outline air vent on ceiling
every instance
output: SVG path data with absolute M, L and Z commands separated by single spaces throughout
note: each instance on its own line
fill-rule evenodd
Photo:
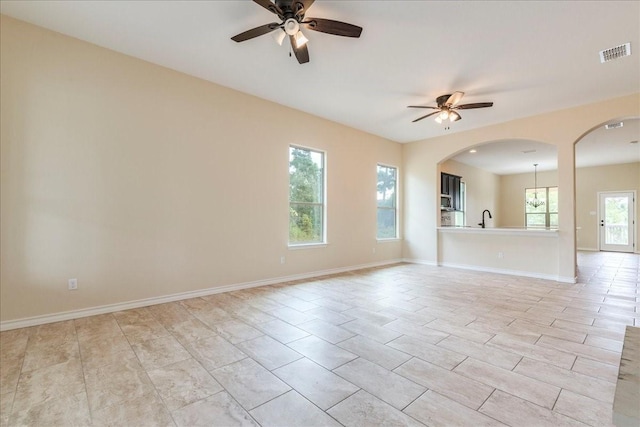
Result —
M 605 129 L 608 130 L 615 129 L 623 127 L 623 122 L 619 122 L 617 123 L 607 124 L 605 125 Z
M 622 57 L 631 55 L 630 43 L 626 43 L 615 47 L 600 51 L 599 53 L 600 57 L 600 62 L 603 63 L 611 61 Z

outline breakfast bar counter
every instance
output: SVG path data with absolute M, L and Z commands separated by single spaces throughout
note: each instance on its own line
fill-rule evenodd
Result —
M 438 264 L 444 266 L 547 279 L 571 283 L 575 283 L 575 277 L 560 277 L 558 265 L 559 231 L 555 229 L 529 228 L 497 228 L 459 227 L 451 226 L 449 227 L 438 227 Z

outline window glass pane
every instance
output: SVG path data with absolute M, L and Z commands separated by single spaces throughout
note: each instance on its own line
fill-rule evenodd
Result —
M 629 210 L 629 198 L 625 196 L 623 197 L 605 197 L 605 244 L 620 245 L 629 245 L 629 240 L 628 224 L 630 223 L 628 214 Z
M 397 215 L 397 195 L 396 191 L 397 175 L 397 169 L 393 167 L 377 165 L 377 238 L 397 238 L 397 232 L 396 219 Z
M 558 228 L 558 214 L 556 213 L 551 213 L 549 214 L 550 220 L 550 228 Z
M 377 237 L 380 238 L 396 238 L 396 213 L 395 209 L 378 208 L 377 213 L 377 230 L 378 228 Z
M 290 165 L 289 169 L 290 177 L 290 201 L 321 203 L 323 202 L 323 154 L 315 151 L 294 147 L 290 147 Z
M 526 224 L 527 227 L 546 227 L 546 215 L 544 214 L 540 214 L 534 213 L 532 214 L 528 214 L 526 215 L 526 219 L 527 223 Z
M 289 180 L 290 222 L 289 239 L 290 243 L 322 243 L 324 236 L 323 226 L 324 204 L 324 153 L 312 150 L 296 147 L 290 147 L 289 154 Z
M 396 208 L 396 203 L 396 168 L 377 165 L 377 203 L 378 207 L 385 207 Z
M 315 204 L 306 204 L 290 203 L 290 226 L 289 239 L 290 243 L 321 243 L 323 240 L 323 233 L 322 229 L 323 219 L 323 206 Z
M 558 212 L 558 188 L 556 187 L 549 187 L 548 190 L 548 202 L 549 200 L 548 207 L 548 211 L 551 212 Z

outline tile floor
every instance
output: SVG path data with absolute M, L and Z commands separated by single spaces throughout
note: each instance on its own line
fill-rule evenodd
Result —
M 516 426 L 567 425 L 609 426 L 625 324 L 640 326 L 639 255 L 608 253 L 580 253 L 579 284 L 563 284 L 549 281 L 410 264 L 399 265 L 216 295 L 1 333 L 0 425 L 87 426 L 92 425 L 143 426 L 254 425 L 271 426 L 398 426 L 507 425 Z

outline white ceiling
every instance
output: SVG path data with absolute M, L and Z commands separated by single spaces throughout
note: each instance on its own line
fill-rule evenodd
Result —
M 640 27 L 640 1 L 316 1 L 306 15 L 353 23 L 364 28 L 359 40 L 308 31 L 310 64 L 298 64 L 286 45 L 278 46 L 269 34 L 237 44 L 229 38 L 250 28 L 278 20 L 276 16 L 249 0 L 229 1 L 0 1 L 0 12 L 86 41 L 399 142 L 415 141 L 578 105 L 640 92 Z M 455 91 L 466 92 L 462 103 L 493 101 L 493 108 L 461 111 L 463 119 L 450 125 L 449 131 L 429 118 L 416 123 L 410 121 L 426 113 L 422 110 L 408 109 L 407 105 L 435 105 L 435 97 Z M 598 51 L 631 41 L 632 56 L 600 65 Z
M 533 171 L 534 164 L 538 163 L 538 171 L 557 170 L 557 151 L 555 146 L 537 141 L 525 140 L 520 139 L 491 142 L 475 147 L 476 152 L 465 151 L 455 156 L 453 160 L 501 175 L 505 175 Z M 576 167 L 586 167 L 604 165 L 640 162 L 640 119 L 628 119 L 623 121 L 623 127 L 607 130 L 602 126 L 595 129 L 583 137 L 576 145 L 575 151 L 576 159 Z

